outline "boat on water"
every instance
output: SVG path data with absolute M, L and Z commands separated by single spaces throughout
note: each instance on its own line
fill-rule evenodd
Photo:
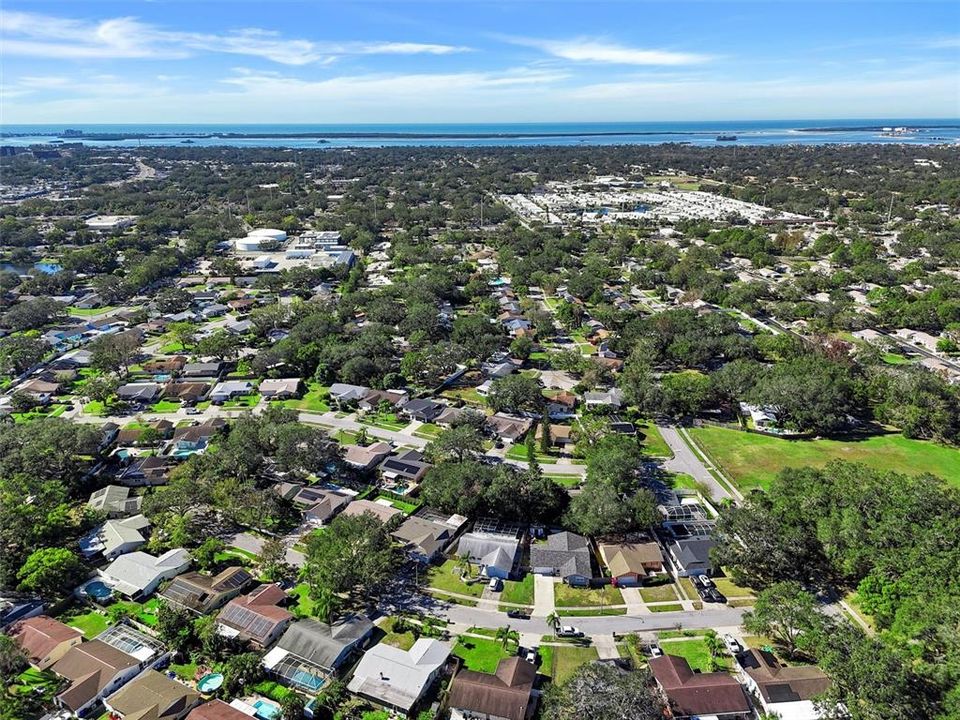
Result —
M 319 145 L 320 144 L 329 144 L 330 142 L 330 140 L 326 139 L 321 139 L 317 141 Z
M 181 141 L 181 144 L 195 144 L 195 141 L 191 139 L 186 139 Z
M 735 135 L 722 135 L 724 134 L 716 136 L 716 141 L 721 142 L 726 142 L 735 141 L 739 138 Z

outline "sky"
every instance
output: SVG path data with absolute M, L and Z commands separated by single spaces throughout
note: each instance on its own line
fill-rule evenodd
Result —
M 394 123 L 611 122 L 873 118 L 960 118 L 960 3 L 953 1 L 824 0 L 747 2 L 504 0 L 434 0 L 430 2 L 355 0 L 127 0 L 123 2 L 88 0 L 5 0 L 0 7 L 0 124 L 35 123 Z

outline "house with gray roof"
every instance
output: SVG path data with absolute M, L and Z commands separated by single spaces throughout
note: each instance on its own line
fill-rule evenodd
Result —
M 82 554 L 88 559 L 101 555 L 107 560 L 113 560 L 122 555 L 136 550 L 147 542 L 150 522 L 142 513 L 127 518 L 109 520 L 79 540 L 79 546 Z
M 332 401 L 339 406 L 347 405 L 357 403 L 365 397 L 370 392 L 370 388 L 363 386 L 353 385 L 342 383 L 333 383 L 329 389 L 329 396 Z
M 588 539 L 573 533 L 564 531 L 552 534 L 543 542 L 530 545 L 530 565 L 533 573 L 542 575 L 557 576 L 570 585 L 588 585 L 593 576 L 590 545 Z
M 471 562 L 479 566 L 481 575 L 491 578 L 495 577 L 505 579 L 511 577 L 519 552 L 519 540 L 515 537 L 474 532 L 463 534 L 458 543 L 456 553 L 457 558 L 466 555 Z
M 263 659 L 264 668 L 282 682 L 309 693 L 316 693 L 327 676 L 337 671 L 370 636 L 374 629 L 373 623 L 364 615 L 350 614 L 330 624 L 312 618 L 302 619 L 290 625 L 275 646 Z
M 447 644 L 433 639 L 419 638 L 408 651 L 381 643 L 368 650 L 360 661 L 348 686 L 350 692 L 404 715 L 409 714 L 434 683 L 450 655 L 450 648 Z
M 220 404 L 239 396 L 250 394 L 253 390 L 253 385 L 248 381 L 224 381 L 216 384 L 210 394 L 210 400 L 215 404 Z
M 143 497 L 130 495 L 130 488 L 118 485 L 109 485 L 92 493 L 88 501 L 88 505 L 95 509 L 106 513 L 108 517 L 123 517 L 139 513 Z

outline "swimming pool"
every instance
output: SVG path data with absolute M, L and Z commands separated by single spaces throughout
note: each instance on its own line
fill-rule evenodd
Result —
M 222 686 L 224 679 L 223 673 L 210 673 L 204 676 L 197 682 L 197 689 L 203 693 L 211 693 L 218 689 Z
M 252 704 L 256 712 L 256 716 L 264 720 L 275 720 L 281 716 L 281 708 L 277 704 L 267 700 L 259 699 Z
M 98 601 L 104 600 L 110 598 L 113 592 L 112 589 L 103 582 L 98 580 L 94 580 L 86 584 L 83 589 L 84 594 Z

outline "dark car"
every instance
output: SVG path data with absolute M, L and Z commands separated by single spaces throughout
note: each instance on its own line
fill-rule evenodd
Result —
M 708 588 L 702 593 L 703 601 L 710 603 L 726 603 L 727 599 L 724 595 L 714 588 Z
M 530 615 L 525 611 L 521 609 L 509 609 L 506 614 L 509 618 L 516 619 L 529 619 Z

